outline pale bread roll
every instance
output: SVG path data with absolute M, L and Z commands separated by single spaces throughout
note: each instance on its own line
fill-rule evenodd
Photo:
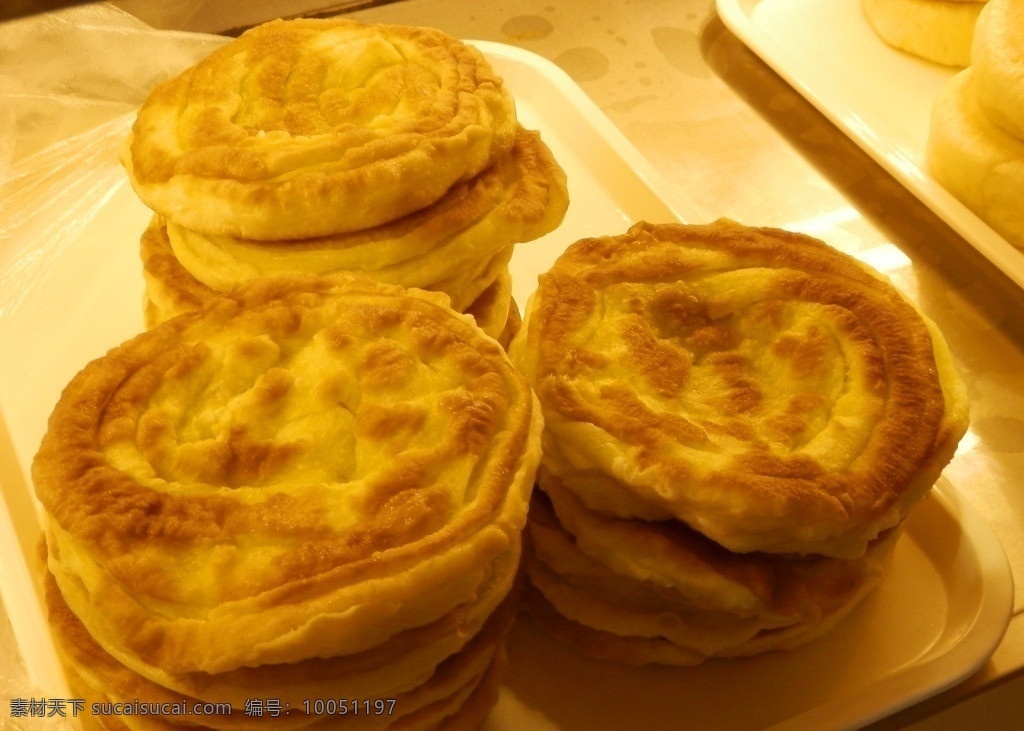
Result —
M 934 103 L 926 148 L 926 163 L 932 175 L 955 196 L 1013 245 L 1024 248 L 1024 139 L 1015 137 L 991 121 L 979 103 L 974 84 L 977 77 L 973 67 L 960 72 L 944 85 Z
M 971 58 L 971 48 L 974 26 L 986 0 L 862 0 L 863 10 L 874 31 L 889 45 L 925 59 L 946 65 L 963 67 L 969 65 Z
M 981 15 L 976 29 L 972 58 L 974 94 L 989 120 L 1016 138 L 1024 140 L 1024 3 L 1020 0 L 991 0 Z

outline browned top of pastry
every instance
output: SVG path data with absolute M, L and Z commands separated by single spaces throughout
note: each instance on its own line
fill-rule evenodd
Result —
M 427 28 L 362 24 L 348 19 L 274 21 L 252 29 L 185 72 L 157 86 L 140 109 L 123 159 L 137 193 L 148 206 L 180 225 L 209 234 L 258 239 L 304 238 L 367 228 L 401 216 L 438 200 L 453 183 L 472 177 L 512 146 L 516 128 L 515 104 L 480 52 L 438 31 Z
M 637 224 L 623 235 L 577 241 L 542 278 L 512 348 L 513 358 L 533 383 L 544 408 L 547 436 L 569 463 L 576 491 L 589 507 L 625 517 L 679 518 L 730 549 L 858 555 L 875 536 L 898 522 L 936 479 L 966 428 L 968 406 L 939 333 L 893 286 L 859 262 L 810 237 L 723 221 L 701 226 Z
M 220 671 L 255 662 L 281 662 L 371 647 L 402 628 L 426 624 L 475 594 L 493 560 L 516 546 L 539 453 L 539 416 L 532 394 L 499 345 L 446 306 L 445 298 L 351 277 L 295 277 L 262 281 L 140 335 L 86 366 L 64 390 L 32 467 L 37 493 L 50 518 L 51 567 L 74 610 L 102 641 L 167 669 Z

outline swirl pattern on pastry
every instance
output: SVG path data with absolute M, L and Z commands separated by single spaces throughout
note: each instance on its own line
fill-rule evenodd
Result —
M 730 550 L 858 557 L 879 534 L 896 525 L 935 482 L 967 427 L 967 399 L 940 334 L 895 288 L 861 263 L 810 237 L 722 220 L 709 225 L 637 224 L 624 235 L 582 240 L 572 246 L 540 280 L 509 353 L 534 385 L 545 413 L 544 450 L 555 444 L 567 465 L 566 485 L 591 509 L 625 518 L 682 521 Z
M 107 652 L 173 673 L 228 671 L 238 667 L 349 654 L 375 647 L 400 631 L 432 623 L 476 595 L 496 560 L 517 547 L 539 454 L 540 415 L 533 394 L 497 343 L 483 335 L 468 317 L 452 312 L 443 297 L 353 277 L 292 277 L 261 281 L 144 333 L 88 365 L 66 386 L 32 467 L 36 490 L 49 517 L 50 568 L 71 608 Z
M 261 240 L 307 238 L 377 226 L 435 202 L 455 183 L 471 178 L 512 147 L 517 126 L 514 102 L 479 51 L 433 29 L 401 26 L 367 25 L 344 19 L 302 19 L 267 23 L 250 30 L 182 74 L 156 87 L 139 110 L 123 159 L 136 193 L 149 207 L 183 227 L 209 234 Z

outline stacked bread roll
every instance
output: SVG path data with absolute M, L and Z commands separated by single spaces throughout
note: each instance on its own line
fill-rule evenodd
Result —
M 559 225 L 568 204 L 565 176 L 538 135 L 519 126 L 511 94 L 477 50 L 433 29 L 313 19 L 272 22 L 251 30 L 179 76 L 157 87 L 139 110 L 123 159 L 135 191 L 157 215 L 141 240 L 150 326 L 258 277 L 292 273 L 364 272 L 382 281 L 447 293 L 455 310 L 473 314 L 488 334 L 500 336 L 510 315 L 517 322 L 507 267 L 514 245 L 537 238 Z
M 926 148 L 927 166 L 936 179 L 1012 244 L 1024 248 L 1024 42 L 1024 3 L 1020 0 L 991 0 L 979 18 L 974 37 L 972 64 L 947 82 L 934 103 Z
M 862 7 L 865 15 L 877 35 L 891 46 L 919 57 L 945 65 L 962 67 L 970 64 L 970 52 L 975 25 L 979 15 L 988 0 L 862 0 Z
M 107 711 L 84 717 L 107 729 L 240 728 L 469 729 L 487 715 L 496 696 L 504 637 L 514 615 L 522 533 L 540 451 L 541 416 L 532 391 L 499 345 L 438 295 L 352 276 L 295 276 L 257 281 L 137 336 L 84 368 L 63 392 L 32 468 L 37 494 L 47 513 L 50 619 L 77 695 Z
M 809 237 L 722 220 L 710 225 L 637 224 L 624 235 L 582 240 L 570 247 L 540 280 L 509 353 L 539 395 L 545 419 L 542 460 L 528 526 L 528 611 L 548 630 L 588 653 L 629 663 L 695 664 L 709 657 L 737 656 L 800 645 L 831 628 L 878 582 L 907 514 L 933 485 L 967 427 L 967 400 L 940 335 L 892 286 L 862 264 Z

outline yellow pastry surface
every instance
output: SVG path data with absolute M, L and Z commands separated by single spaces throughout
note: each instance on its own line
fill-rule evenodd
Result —
M 218 713 L 202 715 L 203 728 L 220 729 L 258 728 L 318 731 L 336 728 L 342 716 L 346 727 L 362 731 L 382 731 L 387 728 L 433 728 L 450 717 L 471 727 L 490 711 L 493 673 L 504 663 L 502 642 L 515 617 L 518 591 L 501 602 L 468 633 L 459 635 L 461 646 L 427 668 L 415 684 L 397 686 L 382 679 L 402 677 L 410 659 L 416 661 L 415 655 L 402 657 L 421 643 L 420 631 L 398 635 L 386 648 L 377 648 L 369 653 L 344 658 L 241 669 L 227 674 L 239 685 L 226 688 L 219 675 L 197 676 L 194 688 L 200 695 L 158 685 L 115 659 L 100 646 L 65 602 L 51 575 L 45 584 L 48 613 L 73 692 L 91 708 L 96 704 L 135 706 L 163 711 L 159 713 L 126 713 L 89 716 L 99 727 L 116 731 L 173 731 L 182 727 L 193 728 L 200 717 L 192 711 L 196 706 L 216 707 Z M 245 703 L 253 699 L 278 701 L 280 705 L 256 716 Z
M 555 444 L 561 459 L 544 462 L 589 509 L 622 518 L 680 520 L 733 552 L 813 553 L 841 557 L 857 557 L 884 531 L 896 525 L 934 483 L 967 427 L 966 395 L 939 332 L 890 284 L 858 261 L 811 237 L 722 220 L 706 225 L 636 223 L 626 234 L 578 241 L 542 277 L 509 353 L 535 387 L 545 413 L 545 449 Z
M 180 75 L 157 86 L 139 110 L 123 159 L 134 189 L 146 205 L 183 227 L 208 234 L 266 240 L 305 238 L 373 227 L 434 203 L 455 183 L 469 179 L 512 148 L 517 126 L 514 101 L 478 50 L 431 28 L 363 24 L 345 19 L 301 19 L 271 22 L 252 29 Z
M 498 559 L 517 548 L 539 455 L 541 417 L 530 389 L 499 346 L 438 296 L 359 278 L 294 276 L 261 281 L 142 334 L 86 366 L 64 390 L 32 467 L 37 493 L 49 516 L 50 568 L 68 605 L 107 653 L 170 673 L 221 673 L 235 668 L 357 653 L 379 646 L 401 631 L 428 625 L 477 597 Z
M 568 205 L 565 175 L 535 131 L 520 130 L 513 150 L 473 179 L 453 186 L 437 203 L 401 218 L 367 230 L 311 239 L 266 242 L 224 237 L 209 237 L 167 221 L 167 235 L 175 256 L 193 276 L 216 291 L 229 291 L 258 277 L 292 273 L 329 273 L 342 270 L 361 272 L 387 282 L 409 287 L 434 288 L 441 283 L 452 283 L 448 292 L 455 309 L 462 310 L 480 293 L 474 290 L 479 267 L 518 242 L 527 242 L 554 229 L 563 218 Z

